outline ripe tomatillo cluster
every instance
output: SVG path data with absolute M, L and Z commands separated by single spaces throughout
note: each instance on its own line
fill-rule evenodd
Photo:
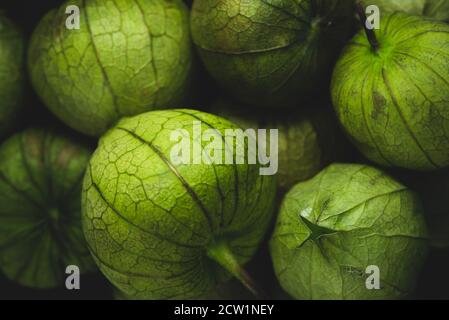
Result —
M 397 299 L 413 297 L 431 245 L 449 245 L 444 185 L 449 162 L 449 0 L 356 1 L 352 0 L 67 0 L 40 18 L 32 33 L 21 30 L 6 14 L 0 13 L 0 251 L 0 276 L 18 285 L 39 290 L 65 287 L 67 266 L 77 266 L 81 277 L 91 272 L 110 285 L 116 299 L 197 299 L 261 297 L 275 298 L 279 290 L 292 299 Z M 29 108 L 46 119 L 43 126 L 26 114 Z M 441 190 L 426 187 L 437 180 Z M 371 18 L 378 22 L 372 29 L 367 22 Z

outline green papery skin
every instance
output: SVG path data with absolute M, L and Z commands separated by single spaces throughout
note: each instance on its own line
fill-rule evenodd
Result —
M 296 1 L 276 0 L 260 0 L 252 1 L 234 0 L 230 1 L 216 0 L 195 0 L 192 8 L 191 23 L 193 39 L 209 72 L 222 87 L 240 101 L 259 106 L 278 108 L 297 106 L 298 101 L 304 100 L 305 94 L 327 84 L 326 77 L 332 64 L 344 42 L 350 34 L 353 14 L 353 0 L 300 0 Z
M 88 149 L 52 132 L 39 129 L 30 129 L 13 136 L 4 142 L 0 149 L 0 271 L 8 278 L 24 286 L 36 288 L 50 288 L 64 285 L 66 276 L 66 266 L 77 265 L 82 273 L 93 270 L 95 265 L 86 246 L 81 226 L 81 206 L 80 202 L 82 181 L 90 155 Z
M 299 299 L 388 299 L 404 297 L 411 292 L 427 252 L 426 231 L 420 202 L 415 194 L 380 171 L 364 165 L 335 164 L 328 167 L 313 179 L 295 186 L 287 195 L 283 201 L 276 228 L 271 240 L 270 248 L 276 274 L 282 287 L 293 297 Z M 369 274 L 365 273 L 367 266 L 379 266 L 380 274 L 380 290 L 367 290 L 365 282 Z
M 0 12 L 0 138 L 11 129 L 22 108 L 22 102 L 24 83 L 25 45 L 23 36 L 15 26 Z
M 100 143 L 91 160 L 84 180 L 82 202 L 84 232 L 94 258 L 104 275 L 117 287 L 127 295 L 139 299 L 191 299 L 202 297 L 223 281 L 229 277 L 228 273 L 208 256 L 212 256 L 210 249 L 218 243 L 226 243 L 240 264 L 247 262 L 255 252 L 272 217 L 277 182 L 274 176 L 259 176 L 259 165 L 237 164 L 212 165 L 202 164 L 173 164 L 170 155 L 173 147 L 180 142 L 170 140 L 173 130 L 186 129 L 193 140 L 192 123 L 200 120 L 203 130 L 214 129 L 224 135 L 224 130 L 238 128 L 234 124 L 216 116 L 193 110 L 169 110 L 150 112 L 122 120 L 101 138 Z M 211 143 L 202 141 L 203 147 Z
M 364 0 L 364 5 L 377 5 L 381 11 L 381 14 L 385 14 L 392 13 L 396 11 L 401 11 L 409 14 L 416 15 L 422 15 L 434 18 L 438 20 L 447 21 L 449 22 L 449 0 Z
M 335 68 L 331 87 L 333 104 L 340 120 L 347 132 L 361 152 L 372 161 L 385 166 L 394 166 L 418 170 L 435 170 L 449 165 L 449 26 L 445 23 L 395 12 L 381 20 L 381 29 L 375 32 L 381 47 L 376 51 L 372 49 L 362 30 L 345 49 Z
M 304 108 L 300 114 L 290 114 L 282 116 L 265 113 L 262 115 L 238 104 L 224 100 L 217 100 L 211 107 L 209 111 L 230 120 L 246 129 L 278 129 L 278 183 L 281 191 L 288 191 L 294 184 L 311 178 L 332 162 L 340 158 L 346 149 L 342 136 L 333 115 L 327 108 L 326 102 L 318 102 L 309 108 Z M 271 136 L 267 130 L 267 137 Z
M 180 0 L 167 1 L 159 0 L 73 0 L 65 3 L 59 9 L 51 11 L 42 20 L 33 35 L 30 46 L 28 63 L 33 85 L 39 95 L 50 110 L 69 126 L 85 134 L 97 136 L 103 133 L 122 116 L 133 115 L 152 110 L 178 106 L 187 96 L 192 74 L 192 48 L 190 37 L 188 10 Z M 65 25 L 68 16 L 65 12 L 67 5 L 77 5 L 80 9 L 80 30 L 68 30 Z
M 197 300 L 254 300 L 254 296 L 236 279 L 233 279 L 229 281 L 219 285 L 211 290 L 211 291 L 201 296 L 197 297 Z M 115 300 L 146 300 L 143 298 L 134 297 L 126 294 L 115 288 L 113 295 Z

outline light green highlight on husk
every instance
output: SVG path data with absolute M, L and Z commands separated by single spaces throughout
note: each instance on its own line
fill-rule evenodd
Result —
M 445 23 L 401 13 L 395 13 L 384 17 L 381 23 L 381 28 L 375 32 L 381 47 L 377 50 L 372 49 L 363 31 L 355 36 L 345 49 L 335 68 L 331 88 L 333 104 L 341 123 L 358 148 L 367 158 L 381 165 L 394 166 L 417 170 L 433 170 L 449 166 L 449 25 Z
M 365 165 L 334 164 L 324 170 L 311 180 L 298 184 L 287 194 L 282 203 L 275 230 L 270 243 L 270 250 L 277 277 L 283 289 L 296 299 L 391 299 L 407 297 L 413 290 L 419 272 L 426 256 L 427 248 L 426 240 L 427 234 L 420 201 L 414 193 L 379 170 Z M 369 274 L 365 270 L 370 266 L 377 266 L 380 271 L 380 290 L 368 290 L 365 283 Z
M 193 122 L 200 121 L 204 127 L 214 128 L 224 135 L 224 129 L 239 128 L 225 119 L 198 111 L 180 109 L 169 111 L 155 111 L 122 120 L 101 138 L 100 143 L 91 160 L 84 181 L 82 201 L 84 233 L 94 258 L 104 275 L 117 287 L 127 295 L 140 299 L 190 299 L 202 297 L 231 276 L 229 271 L 238 277 L 236 266 L 245 264 L 255 253 L 272 217 L 276 185 L 276 178 L 259 175 L 259 165 L 237 164 L 212 165 L 174 164 L 170 162 L 170 151 L 176 143 L 169 138 L 174 130 L 186 129 L 193 140 Z M 215 250 L 217 243 L 226 243 L 226 251 Z M 209 142 L 196 141 L 204 146 Z
M 179 0 L 168 1 L 158 0 L 70 0 L 57 9 L 51 11 L 41 20 L 32 37 L 29 50 L 28 64 L 32 82 L 37 93 L 50 110 L 67 125 L 85 134 L 99 136 L 123 116 L 133 115 L 152 110 L 179 106 L 189 93 L 192 71 L 192 47 L 190 39 L 189 16 L 187 7 Z M 80 30 L 71 30 L 66 28 L 66 20 L 68 16 L 65 12 L 67 5 L 77 5 L 80 9 Z

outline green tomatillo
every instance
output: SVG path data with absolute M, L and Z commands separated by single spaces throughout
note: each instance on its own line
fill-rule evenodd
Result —
M 311 180 L 298 184 L 288 193 L 283 201 L 274 233 L 271 240 L 271 253 L 276 274 L 282 287 L 293 297 L 299 299 L 389 299 L 405 297 L 411 293 L 427 252 L 426 230 L 420 201 L 414 193 L 379 170 L 364 165 L 334 164 L 327 168 Z
M 181 0 L 166 1 L 162 0 L 70 0 L 46 15 L 39 24 L 33 35 L 30 46 L 28 63 L 33 85 L 39 95 L 50 110 L 69 126 L 85 134 L 98 136 L 123 116 L 136 114 L 155 109 L 178 106 L 188 94 L 192 72 L 192 51 L 187 8 Z M 77 11 L 73 11 L 73 17 L 66 14 L 66 8 L 79 8 L 79 29 L 76 28 Z
M 203 297 L 231 274 L 252 290 L 257 291 L 248 276 L 241 266 L 253 256 L 266 231 L 272 216 L 276 189 L 276 179 L 272 176 L 260 175 L 260 164 L 219 162 L 229 151 L 235 156 L 241 152 L 249 151 L 248 140 L 234 139 L 232 144 L 227 138 L 227 130 L 239 130 L 237 126 L 222 118 L 194 110 L 177 110 L 153 111 L 122 120 L 102 137 L 98 148 L 91 159 L 84 181 L 82 200 L 84 232 L 94 259 L 106 277 L 126 295 L 139 299 L 190 299 Z M 181 143 L 182 152 L 190 155 L 181 162 L 176 158 Z M 202 150 L 203 159 L 196 159 L 194 150 Z M 215 144 L 212 151 L 207 147 Z
M 237 0 L 226 1 L 220 0 L 195 0 L 192 7 L 191 24 L 193 40 L 208 71 L 219 84 L 236 99 L 250 104 L 275 108 L 296 107 L 298 102 L 305 99 L 309 93 L 327 84 L 327 75 L 340 49 L 352 30 L 353 0 L 300 0 L 296 1 L 276 0 L 257 0 L 253 1 Z
M 38 129 L 29 129 L 6 140 L 0 147 L 0 270 L 7 277 L 24 286 L 36 288 L 49 288 L 64 285 L 67 266 L 76 265 L 82 273 L 92 271 L 95 266 L 85 243 L 81 226 L 81 192 L 82 180 L 91 152 L 85 147 L 74 142 L 70 139 L 49 131 Z
M 361 152 L 372 161 L 387 166 L 394 166 L 418 170 L 435 170 L 449 165 L 449 24 L 396 12 L 381 20 L 380 30 L 368 31 L 368 38 L 362 30 L 345 49 L 335 68 L 332 81 L 332 100 L 339 119 L 347 132 Z
M 20 32 L 12 22 L 4 16 L 0 10 L 0 138 L 8 131 L 10 130 L 22 108 L 22 104 L 24 81 L 25 43 L 24 38 Z
M 347 144 L 339 128 L 329 103 L 325 101 L 318 101 L 296 113 L 285 115 L 269 112 L 255 112 L 243 105 L 225 100 L 217 100 L 208 111 L 230 120 L 246 129 L 278 130 L 277 148 L 278 166 L 278 183 L 281 191 L 288 191 L 294 184 L 311 178 L 329 164 L 342 159 L 345 152 Z

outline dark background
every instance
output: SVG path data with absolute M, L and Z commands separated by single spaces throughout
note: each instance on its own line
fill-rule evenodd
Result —
M 0 299 L 113 299 L 113 291 L 107 280 L 101 274 L 86 275 L 81 277 L 81 290 L 70 291 L 64 288 L 48 290 L 35 290 L 25 288 L 15 285 L 0 275 Z M 429 257 L 421 273 L 416 291 L 410 298 L 419 299 L 449 299 L 449 248 L 435 249 L 430 250 Z M 4 10 L 9 18 L 16 22 L 29 38 L 38 21 L 48 10 L 57 6 L 63 2 L 62 0 L 1 0 L 0 10 Z M 90 138 L 84 137 L 63 126 L 55 117 L 51 115 L 41 103 L 29 84 L 28 86 L 26 101 L 26 110 L 20 126 L 24 128 L 31 126 L 49 126 L 57 128 L 83 139 L 94 147 L 96 142 Z M 248 267 L 249 271 L 267 292 L 275 292 L 274 298 L 286 298 L 277 285 L 268 254 L 267 243 L 265 243 L 260 252 Z M 417 174 L 405 171 L 397 171 L 389 170 L 391 174 L 408 185 L 419 190 L 423 187 L 425 178 L 422 174 Z M 205 79 L 204 72 L 201 72 L 199 79 L 202 92 L 207 93 L 192 103 L 202 104 L 206 100 L 212 99 L 217 93 L 217 89 L 212 85 L 210 79 Z M 354 162 L 367 162 L 354 150 L 347 160 Z M 241 288 L 237 285 L 234 290 L 237 298 L 244 298 L 248 296 L 240 296 Z M 448 193 L 443 195 L 449 206 L 449 189 Z M 274 279 L 267 283 L 266 279 Z M 449 185 L 449 173 L 447 177 Z M 187 0 L 186 4 L 192 2 Z

